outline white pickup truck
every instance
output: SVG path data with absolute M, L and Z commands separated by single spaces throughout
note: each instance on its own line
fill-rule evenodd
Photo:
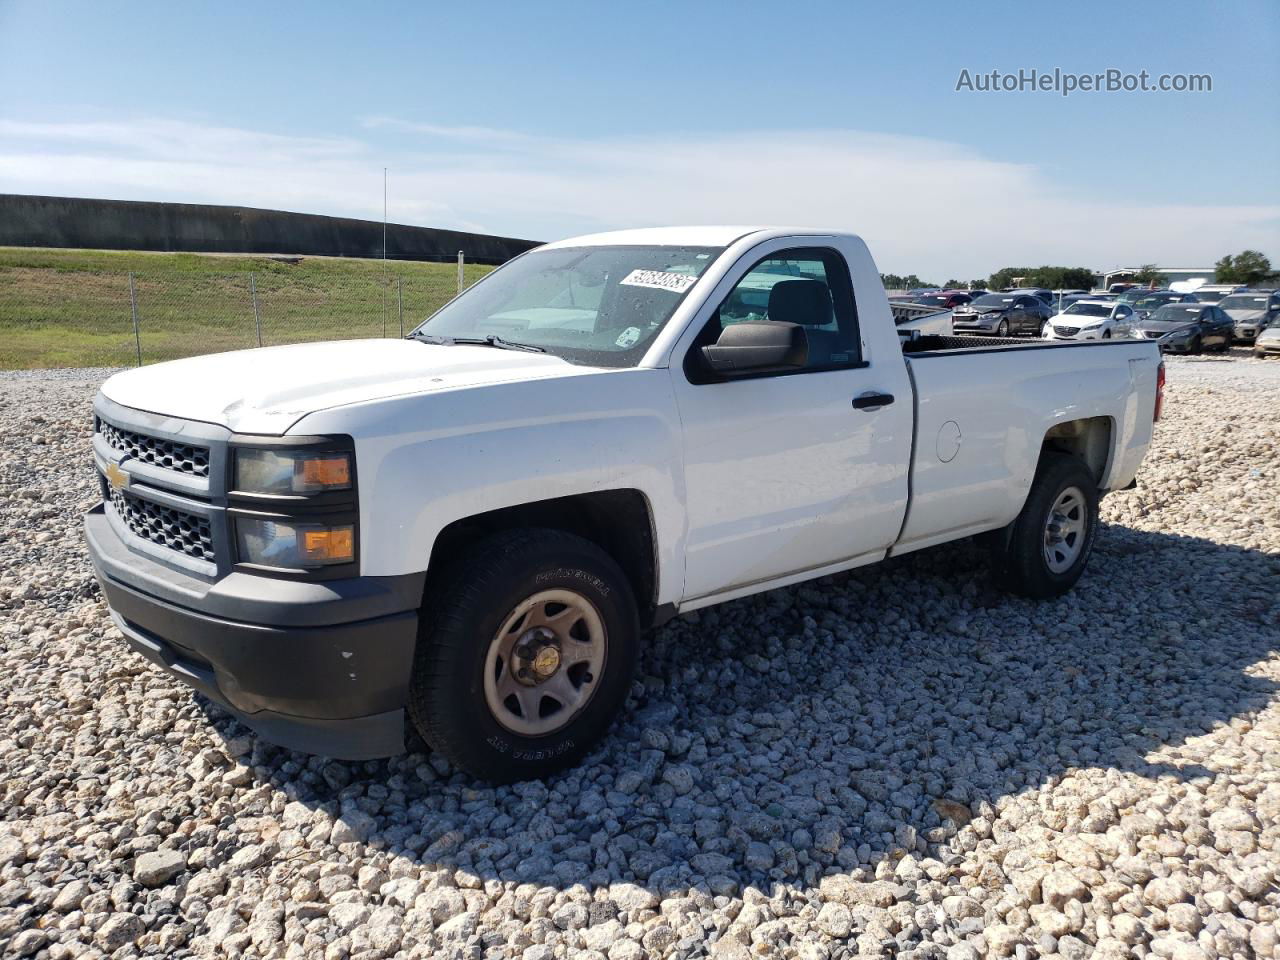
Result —
M 134 648 L 236 714 L 268 741 L 345 759 L 402 752 L 409 724 L 456 765 L 494 782 L 536 777 L 576 761 L 600 738 L 627 696 L 643 631 L 690 610 L 976 534 L 988 534 L 999 582 L 1031 598 L 1052 598 L 1073 586 L 1091 554 L 1100 494 L 1132 484 L 1160 411 L 1163 370 L 1154 341 L 1029 342 L 900 333 L 867 248 L 855 235 L 818 231 L 733 228 L 672 228 L 617 232 L 551 243 L 513 259 L 440 309 L 407 338 L 318 343 L 205 356 L 131 370 L 109 378 L 95 402 L 93 448 L 103 501 L 86 516 L 88 546 L 115 623 Z

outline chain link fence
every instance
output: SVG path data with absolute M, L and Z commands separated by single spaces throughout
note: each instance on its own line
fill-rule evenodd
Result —
M 335 275 L 311 274 L 292 275 L 286 271 L 251 272 L 101 271 L 7 268 L 0 271 L 0 369 L 51 367 L 116 367 L 146 364 L 201 354 L 309 341 L 371 337 L 401 337 L 458 292 L 492 268 L 478 265 L 413 264 L 391 263 L 385 274 L 370 270 Z

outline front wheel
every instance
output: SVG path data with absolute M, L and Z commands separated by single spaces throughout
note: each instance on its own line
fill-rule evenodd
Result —
M 1004 338 L 1008 336 L 1009 328 L 1009 323 L 1005 320 L 1001 320 L 998 325 L 996 333 L 997 337 Z
M 1104 330 L 1101 339 L 1107 340 L 1111 339 L 1112 335 L 1111 330 Z
M 604 735 L 627 695 L 635 665 L 639 632 L 631 586 L 615 561 L 594 543 L 557 530 L 528 529 L 499 534 L 482 541 L 434 587 L 425 606 L 410 690 L 409 714 L 425 741 L 454 765 L 482 779 L 500 783 L 543 777 L 577 762 Z
M 1083 573 L 1096 537 L 1099 498 L 1093 475 L 1081 460 L 1068 454 L 1052 452 L 1044 455 L 1022 510 L 1017 517 L 994 541 L 994 576 L 1000 586 L 1033 599 L 1048 599 L 1059 596 L 1071 589 Z
M 1202 352 L 1202 343 L 1201 338 L 1197 337 L 1192 339 L 1188 345 L 1188 353 L 1199 354 Z

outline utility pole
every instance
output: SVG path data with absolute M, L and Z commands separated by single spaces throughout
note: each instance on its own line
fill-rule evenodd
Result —
M 387 213 L 388 209 L 387 200 L 387 167 L 384 166 L 384 210 L 382 244 L 382 256 L 384 271 L 383 298 L 382 334 L 385 338 L 388 305 L 387 303 L 389 279 L 387 271 Z

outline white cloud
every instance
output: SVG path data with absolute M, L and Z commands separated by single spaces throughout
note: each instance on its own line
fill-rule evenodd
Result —
M 364 138 L 289 136 L 171 120 L 70 123 L 0 122 L 0 191 L 235 204 L 379 219 L 381 214 L 382 166 L 389 166 L 392 220 L 546 239 L 608 228 L 676 223 L 776 223 L 826 226 L 858 232 L 869 242 L 883 271 L 918 273 L 936 280 L 984 275 L 1001 266 L 1055 263 L 1100 267 L 1146 262 L 1195 267 L 1247 247 L 1280 254 L 1280 205 L 1144 205 L 1076 194 L 1055 185 L 1033 165 L 1010 162 L 946 141 L 860 132 L 807 130 L 659 137 L 551 139 L 480 127 L 451 127 L 376 117 L 363 120 Z

